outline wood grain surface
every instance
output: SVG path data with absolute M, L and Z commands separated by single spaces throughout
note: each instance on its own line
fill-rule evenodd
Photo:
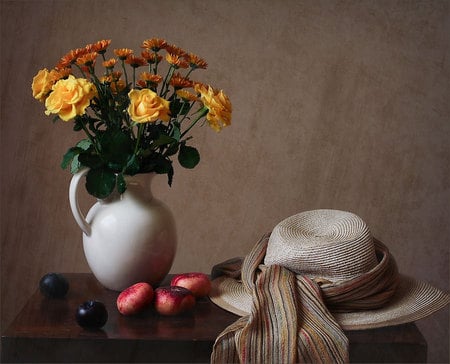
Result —
M 102 287 L 91 274 L 77 274 L 66 274 L 70 287 L 67 296 L 62 299 L 47 299 L 38 290 L 34 293 L 18 316 L 2 336 L 2 362 L 176 362 L 208 362 L 215 339 L 226 327 L 238 319 L 238 317 L 218 307 L 206 298 L 199 299 L 191 312 L 177 316 L 159 316 L 151 306 L 139 314 L 131 316 L 124 316 L 119 313 L 116 307 L 117 292 L 111 291 Z M 414 323 L 392 327 L 370 330 L 345 332 L 350 342 L 350 361 L 356 363 L 370 362 L 374 363 L 413 362 L 417 363 L 424 362 L 427 356 L 427 344 Z M 92 299 L 98 300 L 105 304 L 108 312 L 108 322 L 99 330 L 86 330 L 77 325 L 75 318 L 76 309 L 81 302 Z M 170 276 L 161 285 L 170 284 Z

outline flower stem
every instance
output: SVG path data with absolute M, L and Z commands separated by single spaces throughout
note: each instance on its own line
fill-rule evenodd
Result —
M 100 155 L 100 152 L 98 148 L 95 140 L 91 134 L 86 127 L 86 125 L 82 122 L 81 121 L 81 125 L 84 131 L 91 142 L 97 154 Z
M 209 110 L 208 109 L 207 107 L 204 107 L 198 111 L 199 115 L 191 124 L 181 135 L 180 139 L 182 139 L 192 128 L 198 121 L 206 115 L 207 115 Z
M 175 70 L 175 66 L 171 65 L 166 75 L 161 89 L 161 93 L 160 96 L 164 98 L 169 90 L 169 84 L 170 80 L 172 77 Z
M 143 130 L 144 124 L 140 123 L 138 126 L 138 133 L 136 142 L 135 147 L 133 154 L 136 155 L 139 148 L 139 146 L 142 134 L 143 134 Z
M 155 76 L 157 74 L 158 64 L 158 52 L 156 51 L 154 51 L 155 59 L 154 72 Z
M 83 70 L 78 64 L 74 63 L 74 64 L 78 69 L 81 73 L 84 78 L 87 78 L 85 72 Z
M 124 60 L 121 60 L 122 68 L 124 72 L 126 87 L 128 87 L 128 78 L 125 66 L 125 64 Z
M 181 124 L 187 117 L 190 111 L 194 105 L 195 103 L 195 101 L 191 102 L 188 109 L 179 122 L 180 124 L 181 126 Z M 187 103 L 186 101 L 185 103 Z

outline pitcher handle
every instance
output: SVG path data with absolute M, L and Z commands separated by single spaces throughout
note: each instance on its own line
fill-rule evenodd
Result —
M 78 189 L 80 180 L 86 175 L 90 168 L 86 168 L 74 174 L 71 180 L 69 190 L 69 200 L 72 213 L 76 221 L 83 232 L 89 237 L 91 233 L 91 225 L 87 222 L 85 217 L 80 208 L 78 201 Z

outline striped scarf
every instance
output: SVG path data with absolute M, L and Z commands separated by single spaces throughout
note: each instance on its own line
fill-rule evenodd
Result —
M 368 272 L 351 280 L 335 284 L 312 279 L 293 272 L 279 265 L 266 266 L 262 264 L 265 255 L 270 234 L 266 234 L 254 247 L 244 260 L 235 259 L 219 264 L 213 268 L 213 277 L 222 274 L 234 277 L 241 277 L 243 286 L 252 294 L 253 303 L 251 313 L 247 316 L 242 317 L 225 329 L 216 339 L 211 357 L 211 363 L 348 363 L 348 339 L 330 312 L 344 312 L 381 307 L 392 297 L 398 282 L 398 271 L 395 261 L 383 244 L 375 240 L 375 245 L 380 263 Z

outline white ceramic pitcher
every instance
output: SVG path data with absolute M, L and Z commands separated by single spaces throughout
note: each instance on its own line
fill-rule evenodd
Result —
M 91 208 L 85 218 L 79 206 L 77 195 L 81 181 L 89 170 L 85 169 L 73 175 L 70 185 L 69 194 L 70 205 L 75 219 L 83 232 L 83 245 L 86 258 L 90 268 L 97 279 L 103 286 L 109 289 L 120 291 L 138 282 L 148 282 L 154 286 L 160 283 L 169 272 L 176 252 L 177 240 L 175 222 L 172 214 L 166 205 L 153 197 L 150 186 L 153 174 L 140 175 L 126 178 L 127 184 L 127 190 L 122 194 L 115 192 L 106 199 L 97 201 Z

